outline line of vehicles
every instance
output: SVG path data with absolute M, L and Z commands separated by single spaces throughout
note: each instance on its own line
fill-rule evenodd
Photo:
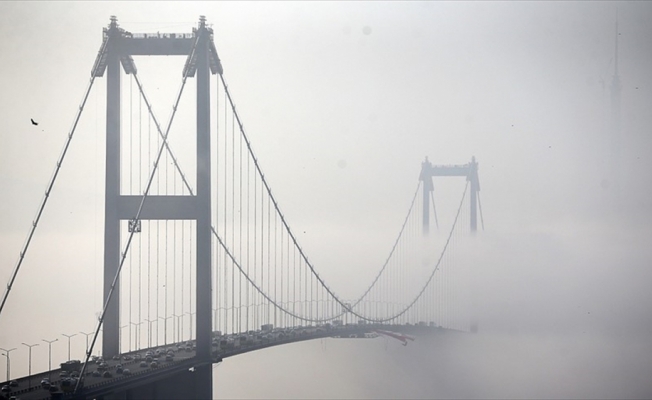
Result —
M 58 383 L 51 383 L 48 378 L 41 379 L 40 387 L 51 392 L 53 397 L 56 397 L 54 393 L 68 393 L 73 391 L 80 377 L 81 365 L 82 367 L 81 361 L 77 360 L 72 360 L 61 364 L 61 370 Z M 30 390 L 30 388 L 26 388 L 23 390 L 19 389 L 19 385 L 17 381 L 13 380 L 7 385 L 3 386 L 0 390 L 0 399 L 18 400 L 17 395 Z
M 131 369 L 127 368 L 127 364 L 132 364 L 142 370 L 144 368 L 158 368 L 160 363 L 159 359 L 169 362 L 174 360 L 175 352 L 174 347 L 170 347 L 164 351 L 161 349 L 149 350 L 143 354 L 138 353 L 132 354 L 128 354 L 121 356 L 117 355 L 112 358 L 113 361 L 118 361 L 118 363 L 110 363 L 101 357 L 95 356 L 91 357 L 90 364 L 96 365 L 96 368 L 90 369 L 84 375 L 96 378 L 112 378 L 115 376 L 128 376 L 132 375 Z M 61 369 L 58 380 L 52 382 L 46 378 L 41 380 L 40 384 L 41 388 L 49 391 L 53 396 L 57 393 L 65 394 L 73 392 L 79 380 L 81 379 L 80 388 L 83 387 L 84 379 L 80 376 L 83 364 L 80 360 L 72 360 L 61 364 Z
M 300 326 L 280 328 L 276 328 L 271 324 L 262 325 L 260 330 L 224 335 L 218 331 L 213 333 L 212 342 L 214 356 L 218 356 L 224 353 L 236 350 L 240 348 L 267 344 L 269 343 L 328 333 L 328 336 L 337 337 L 374 338 L 379 336 L 373 332 L 374 328 L 383 328 L 387 325 L 373 324 L 369 324 L 365 321 L 361 320 L 356 324 L 343 324 L 341 320 L 335 320 L 330 323 L 320 324 L 313 326 Z M 342 335 L 338 335 L 339 331 L 347 330 L 363 326 L 370 331 L 366 332 L 352 333 Z M 434 328 L 437 327 L 432 321 L 428 323 L 421 321 L 413 326 L 428 327 Z
M 261 326 L 261 330 L 250 330 L 246 332 L 229 334 L 224 335 L 219 331 L 213 333 L 212 342 L 214 356 L 227 351 L 231 351 L 243 347 L 251 346 L 300 337 L 304 337 L 333 330 L 333 325 L 329 324 L 314 326 L 299 326 L 291 328 L 274 328 L 272 324 L 266 324 Z
M 241 333 L 223 334 L 219 331 L 213 332 L 212 339 L 212 352 L 214 357 L 218 358 L 222 355 L 240 349 L 300 338 L 323 334 L 323 335 L 338 338 L 373 338 L 384 332 L 375 330 L 388 327 L 385 325 L 369 324 L 361 319 L 357 324 L 343 324 L 341 320 L 335 320 L 329 323 L 315 325 L 276 328 L 271 324 L 263 324 L 259 330 L 251 330 Z M 135 352 L 114 356 L 109 366 L 109 361 L 97 356 L 93 356 L 90 361 L 97 368 L 88 368 L 84 375 L 96 378 L 112 378 L 116 376 L 129 376 L 146 368 L 159 368 L 160 364 L 174 361 L 177 352 L 192 353 L 197 349 L 195 341 L 191 340 L 150 349 L 144 352 Z M 61 369 L 58 380 L 51 382 L 47 379 L 43 379 L 39 385 L 53 394 L 53 398 L 56 393 L 69 393 L 73 391 L 81 377 L 82 363 L 78 360 L 72 360 L 61 364 Z M 15 381 L 11 381 L 0 389 L 0 399 L 8 397 L 19 384 Z M 413 326 L 439 328 L 433 322 L 419 322 Z M 364 331 L 351 333 L 351 329 L 364 327 Z M 84 383 L 82 378 L 80 388 Z

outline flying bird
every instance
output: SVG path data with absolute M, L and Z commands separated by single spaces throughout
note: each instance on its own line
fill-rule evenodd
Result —
M 37 125 L 39 124 L 32 119 L 30 119 L 31 123 L 36 126 Z

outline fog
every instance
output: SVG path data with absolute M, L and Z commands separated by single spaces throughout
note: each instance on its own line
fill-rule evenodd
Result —
M 425 156 L 434 164 L 465 164 L 475 155 L 479 163 L 484 229 L 467 238 L 454 259 L 465 269 L 477 303 L 478 333 L 419 338 L 405 346 L 390 339 L 326 339 L 277 347 L 229 358 L 214 368 L 216 398 L 652 398 L 652 247 L 652 45 L 652 3 L 641 2 L 1 2 L 0 7 L 0 77 L 2 121 L 0 132 L 0 280 L 8 281 L 77 110 L 111 14 L 130 32 L 189 32 L 203 14 L 215 31 L 215 42 L 234 101 L 268 181 L 304 251 L 331 286 L 350 298 L 362 293 L 386 257 L 407 210 Z M 101 307 L 104 141 L 106 78 L 98 78 L 26 261 L 0 318 L 0 348 L 21 347 L 11 354 L 12 376 L 26 375 L 27 353 L 21 342 L 42 344 L 34 350 L 34 370 L 48 369 L 45 339 L 60 338 L 53 350 L 53 365 L 67 356 L 62 333 L 94 330 L 95 314 Z M 167 117 L 180 81 L 184 57 L 138 58 L 140 77 L 161 121 Z M 611 174 L 611 84 L 614 73 L 616 15 L 618 19 L 618 72 L 622 83 L 619 176 Z M 436 183 L 441 226 L 450 226 L 464 182 Z M 194 100 L 186 100 L 176 126 L 193 126 Z M 75 337 L 72 351 L 82 357 L 83 337 Z M 190 146 L 180 137 L 170 139 L 173 146 Z M 0 377 L 6 371 L 0 359 Z

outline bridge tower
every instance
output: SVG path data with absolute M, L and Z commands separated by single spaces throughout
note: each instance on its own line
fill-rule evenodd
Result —
M 121 244 L 120 220 L 130 220 L 129 229 L 139 229 L 139 220 L 196 220 L 196 350 L 198 365 L 195 369 L 194 388 L 196 398 L 212 398 L 211 347 L 212 313 L 211 308 L 211 214 L 210 101 L 210 74 L 222 74 L 222 68 L 214 46 L 212 29 L 206 25 L 205 17 L 200 17 L 198 27 L 193 29 L 193 34 L 139 35 L 134 35 L 119 27 L 116 16 L 111 16 L 108 28 L 104 28 L 104 41 L 91 73 L 97 78 L 107 74 L 105 207 L 104 252 L 104 302 L 108 297 L 121 260 Z M 174 196 L 158 195 L 121 195 L 120 183 L 121 71 L 121 65 L 126 74 L 138 74 L 133 59 L 134 55 L 162 55 L 187 56 L 187 61 L 183 73 L 183 77 L 196 77 L 197 87 L 196 111 L 197 159 L 197 189 L 195 195 Z M 109 357 L 120 353 L 120 312 L 119 308 L 120 288 L 118 279 L 112 296 L 106 307 L 103 324 L 103 357 Z M 138 222 L 134 220 L 143 202 Z
M 432 177 L 437 176 L 456 176 L 465 177 L 469 183 L 470 195 L 470 230 L 473 235 L 477 230 L 477 212 L 479 204 L 478 192 L 480 191 L 480 187 L 478 175 L 478 163 L 473 155 L 471 162 L 463 165 L 432 165 L 427 158 L 423 161 L 419 179 L 423 182 L 422 186 L 423 194 L 423 210 L 422 214 L 423 220 L 423 233 L 426 237 L 429 233 L 430 209 L 430 200 L 434 187 Z

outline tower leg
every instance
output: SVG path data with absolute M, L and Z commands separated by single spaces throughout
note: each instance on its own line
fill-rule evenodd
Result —
M 201 36 L 197 46 L 197 105 L 197 203 L 200 210 L 197 218 L 196 301 L 196 352 L 198 360 L 205 362 L 210 362 L 211 358 L 212 309 L 211 247 L 211 209 L 210 112 L 210 88 L 209 61 L 208 56 L 209 34 L 202 19 L 200 28 L 196 33 Z M 212 398 L 212 377 L 210 363 L 207 372 L 197 371 L 202 386 L 206 380 L 207 388 L 195 388 L 203 394 L 197 398 Z
M 193 373 L 195 377 L 194 382 L 195 399 L 200 400 L 209 399 L 213 398 L 212 366 L 213 364 L 207 364 L 200 367 L 196 367 L 194 373 Z
M 106 161 L 105 184 L 105 221 L 104 244 L 104 289 L 103 306 L 108 296 L 120 262 L 120 223 L 117 209 L 120 192 L 120 121 L 121 117 L 120 106 L 120 61 L 118 53 L 113 44 L 109 49 L 107 67 L 107 106 L 106 129 Z M 120 332 L 119 309 L 120 289 L 118 280 L 116 284 L 112 298 L 108 305 L 104 318 L 102 340 L 102 353 L 104 357 L 110 357 L 119 353 L 120 345 Z

